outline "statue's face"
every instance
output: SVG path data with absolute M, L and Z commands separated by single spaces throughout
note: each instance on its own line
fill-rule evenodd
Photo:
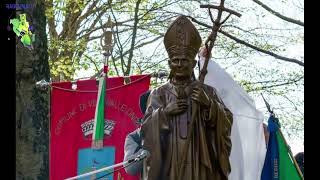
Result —
M 169 61 L 169 66 L 172 72 L 172 75 L 178 77 L 184 77 L 188 78 L 191 77 L 193 70 L 196 64 L 196 61 L 194 60 L 178 58 L 174 58 L 170 60 Z

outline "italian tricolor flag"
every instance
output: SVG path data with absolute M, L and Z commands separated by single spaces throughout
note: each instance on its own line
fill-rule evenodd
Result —
M 92 138 L 92 147 L 95 148 L 101 148 L 103 147 L 104 129 L 104 119 L 105 115 L 104 113 L 104 109 L 106 90 L 106 74 L 104 71 L 99 79 L 99 87 L 98 92 L 96 109 L 95 111 L 94 126 Z

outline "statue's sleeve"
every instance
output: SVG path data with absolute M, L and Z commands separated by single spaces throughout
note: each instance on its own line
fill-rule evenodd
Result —
M 143 124 L 141 128 L 141 130 L 142 136 L 147 133 L 153 133 L 150 128 L 151 126 L 155 128 L 156 126 L 159 130 L 164 131 L 169 130 L 169 124 L 167 120 L 167 118 L 164 113 L 164 109 L 166 105 L 165 100 L 165 92 L 160 89 L 156 89 L 151 92 L 151 93 L 148 100 L 147 109 L 145 115 L 143 119 Z
M 232 148 L 231 140 L 230 135 L 231 137 L 231 129 L 233 121 L 233 116 L 231 112 L 224 104 L 222 100 L 218 97 L 214 88 L 210 87 L 209 88 L 210 93 L 209 97 L 211 102 L 211 104 L 209 112 L 209 122 L 207 123 L 214 131 L 215 135 L 215 139 L 213 140 L 221 169 L 223 173 L 227 178 L 231 170 L 230 162 L 229 161 L 229 157 L 231 153 L 231 146 Z
M 158 177 L 160 170 L 160 165 L 162 164 L 161 149 L 161 138 L 165 133 L 169 131 L 169 124 L 163 110 L 165 106 L 165 96 L 164 92 L 158 89 L 154 89 L 151 93 L 149 97 L 147 109 L 146 113 L 143 119 L 143 123 L 141 127 L 141 133 L 143 141 L 143 148 L 150 152 L 150 157 L 145 161 L 144 170 L 144 176 L 148 176 L 148 179 L 155 179 Z

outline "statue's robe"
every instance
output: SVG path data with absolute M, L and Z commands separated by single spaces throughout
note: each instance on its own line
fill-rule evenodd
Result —
M 164 109 L 167 104 L 177 100 L 178 95 L 175 86 L 169 82 L 160 87 L 154 89 L 150 95 L 147 109 L 141 129 L 141 134 L 143 138 L 143 147 L 151 153 L 151 156 L 145 160 L 143 171 L 143 180 L 179 180 L 178 175 L 180 170 L 182 175 L 181 180 L 226 180 L 231 170 L 229 161 L 229 157 L 231 150 L 231 142 L 230 138 L 232 122 L 232 113 L 228 110 L 220 99 L 216 95 L 214 88 L 196 81 L 194 81 L 185 88 L 188 105 L 188 110 L 181 114 L 174 116 L 165 116 Z M 191 100 L 192 89 L 196 86 L 202 86 L 209 98 L 211 103 L 209 108 L 205 108 L 196 103 Z M 184 162 L 181 162 L 187 138 L 187 132 L 190 131 L 192 119 L 192 113 L 196 112 L 194 116 L 195 120 L 193 132 L 188 148 L 187 155 Z M 199 109 L 193 112 L 192 109 Z M 182 164 L 185 168 L 180 168 Z

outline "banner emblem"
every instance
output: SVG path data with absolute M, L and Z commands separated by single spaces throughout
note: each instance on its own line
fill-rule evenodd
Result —
M 87 121 L 81 124 L 81 127 L 83 135 L 86 137 L 91 134 L 92 136 L 94 124 L 94 119 L 91 120 Z M 111 120 L 105 119 L 104 128 L 104 134 L 108 136 L 111 136 L 112 133 L 115 125 L 115 121 L 113 120 Z

